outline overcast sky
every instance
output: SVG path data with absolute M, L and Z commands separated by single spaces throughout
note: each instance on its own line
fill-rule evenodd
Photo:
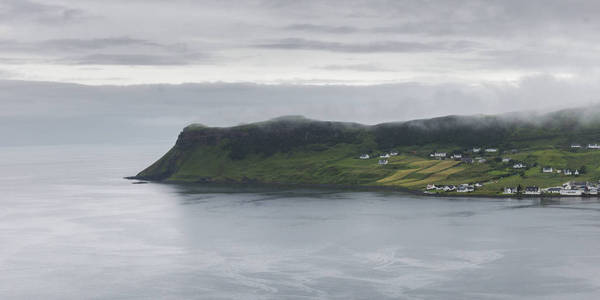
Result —
M 64 132 L 86 126 L 75 126 L 84 119 L 100 123 L 97 135 L 101 135 L 103 121 L 150 126 L 169 134 L 190 122 L 222 126 L 261 120 L 284 114 L 300 114 L 315 118 L 373 123 L 455 114 L 494 113 L 522 110 L 547 110 L 595 103 L 599 100 L 600 66 L 600 1 L 450 1 L 303 1 L 247 0 L 243 1 L 139 0 L 1 0 L 0 5 L 0 79 L 4 90 L 0 90 L 0 122 L 7 124 L 32 124 L 33 120 L 46 120 Z M 15 140 L 21 129 L 3 128 L 0 133 L 13 132 L 11 139 Z

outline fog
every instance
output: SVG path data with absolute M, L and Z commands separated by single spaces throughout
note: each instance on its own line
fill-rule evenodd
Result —
M 491 84 L 474 85 L 446 84 L 428 85 L 415 83 L 361 86 L 329 85 L 266 85 L 247 83 L 219 83 L 168 85 L 92 86 L 50 82 L 0 81 L 0 144 L 5 145 L 39 144 L 143 142 L 160 141 L 172 142 L 182 128 L 192 123 L 199 123 L 209 126 L 229 126 L 265 120 L 285 115 L 301 115 L 311 119 L 353 122 L 368 124 L 409 120 L 449 115 L 494 114 L 504 113 L 507 117 L 533 113 L 541 113 L 565 108 L 584 107 L 595 104 L 600 91 L 595 85 L 573 79 L 559 79 L 549 76 L 528 77 L 514 84 Z

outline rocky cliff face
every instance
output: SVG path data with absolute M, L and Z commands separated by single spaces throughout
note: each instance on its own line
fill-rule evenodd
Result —
M 202 145 L 214 146 L 218 145 L 229 152 L 232 159 L 242 159 L 250 154 L 270 155 L 279 152 L 286 152 L 298 147 L 317 145 L 325 146 L 340 143 L 357 143 L 362 142 L 361 135 L 368 132 L 368 127 L 363 125 L 335 122 L 327 122 L 296 118 L 292 119 L 286 118 L 281 118 L 269 121 L 227 128 L 215 128 L 192 126 L 186 127 L 180 135 L 174 147 L 181 149 L 188 149 Z
M 280 152 L 284 153 L 298 148 L 313 149 L 323 149 L 341 143 L 361 143 L 368 132 L 368 127 L 363 125 L 337 122 L 326 122 L 310 120 L 296 117 L 297 118 L 278 118 L 270 121 L 226 128 L 219 128 L 191 125 L 185 128 L 179 135 L 173 148 L 155 163 L 138 174 L 135 178 L 150 180 L 162 180 L 167 178 L 177 170 L 191 153 L 200 147 L 207 146 L 219 147 L 222 151 L 227 153 L 232 160 L 239 160 L 253 154 L 268 156 Z

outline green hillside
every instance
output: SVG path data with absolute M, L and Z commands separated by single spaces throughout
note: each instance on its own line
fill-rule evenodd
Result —
M 600 178 L 600 149 L 573 149 L 570 144 L 577 143 L 584 145 L 600 141 L 600 123 L 592 111 L 599 111 L 595 108 L 562 111 L 533 117 L 525 115 L 446 117 L 397 123 L 388 123 L 371 126 L 349 123 L 315 121 L 299 117 L 278 118 L 270 121 L 227 128 L 218 128 L 192 125 L 185 128 L 173 148 L 155 163 L 134 177 L 140 179 L 174 182 L 244 182 L 298 184 L 324 184 L 350 186 L 382 186 L 418 190 L 424 189 L 428 184 L 449 185 L 478 182 L 483 184 L 474 194 L 499 194 L 504 186 L 531 186 L 547 187 L 559 185 L 570 180 L 597 182 Z M 428 155 L 434 151 L 459 154 L 475 159 L 474 163 L 451 159 L 437 160 Z M 544 166 L 562 169 L 580 170 L 579 176 L 568 176 L 558 172 L 541 173 Z M 378 164 L 380 154 L 398 152 L 397 156 L 390 157 L 385 165 Z M 512 168 L 516 161 L 525 164 L 527 168 L 519 169 Z M 496 153 L 485 153 L 484 148 L 498 148 Z M 482 153 L 473 153 L 472 147 L 482 147 Z M 369 154 L 371 159 L 359 159 L 360 154 Z M 503 162 L 501 158 L 510 158 L 511 162 Z

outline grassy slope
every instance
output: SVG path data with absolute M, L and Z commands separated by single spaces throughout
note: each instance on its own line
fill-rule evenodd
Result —
M 200 146 L 196 149 L 177 172 L 167 180 L 180 181 L 195 181 L 208 177 L 218 181 L 242 181 L 246 178 L 262 182 L 322 184 L 369 184 L 379 178 L 387 176 L 393 172 L 394 168 L 380 168 L 373 160 L 365 161 L 352 158 L 356 152 L 356 146 L 341 144 L 325 151 L 292 151 L 288 153 L 279 153 L 266 157 L 259 155 L 251 155 L 241 160 L 233 160 L 228 157 L 228 153 L 219 147 Z
M 432 160 L 420 154 L 414 154 L 410 149 L 402 149 L 403 154 L 390 158 L 388 165 L 377 165 L 378 157 L 363 161 L 357 158 L 360 145 L 340 144 L 323 151 L 314 151 L 298 149 L 287 153 L 278 153 L 268 156 L 252 155 L 240 160 L 232 160 L 221 146 L 201 146 L 184 156 L 177 157 L 179 169 L 167 179 L 168 181 L 193 182 L 208 178 L 217 181 L 236 181 L 240 182 L 250 180 L 268 183 L 325 184 L 383 186 L 399 187 L 417 190 L 423 189 L 427 184 L 454 184 L 480 182 L 485 185 L 475 193 L 482 194 L 499 194 L 503 187 L 520 185 L 525 186 L 534 185 L 542 187 L 557 186 L 569 180 L 586 180 L 595 181 L 600 179 L 600 151 L 582 150 L 575 152 L 558 149 L 535 149 L 522 151 L 511 155 L 505 154 L 487 155 L 488 163 L 465 164 L 450 160 Z M 558 174 L 545 174 L 541 172 L 542 165 L 563 169 L 567 168 L 578 169 L 585 164 L 587 172 L 577 177 Z M 512 163 L 497 162 L 500 157 L 509 157 L 517 161 L 524 161 L 530 167 L 522 172 L 512 169 Z M 157 163 L 150 171 L 157 172 L 156 168 L 164 167 L 169 165 Z
M 276 120 L 230 128 L 210 128 L 190 126 L 183 131 L 176 146 L 150 167 L 138 174 L 138 178 L 157 180 L 192 182 L 203 181 L 224 181 L 280 183 L 360 185 L 379 185 L 421 190 L 428 184 L 455 184 L 479 182 L 486 184 L 475 193 L 498 194 L 504 186 L 533 185 L 543 187 L 556 186 L 573 179 L 595 181 L 600 180 L 600 151 L 588 150 L 570 151 L 569 145 L 574 142 L 582 143 L 600 141 L 600 118 L 593 122 L 579 123 L 585 114 L 580 111 L 560 111 L 530 123 L 526 122 L 506 123 L 492 117 L 447 117 L 403 123 L 390 123 L 373 126 L 314 121 L 303 119 L 290 121 Z M 464 164 L 453 161 L 430 160 L 428 154 L 434 151 L 463 152 L 473 146 L 498 147 L 502 150 L 519 149 L 516 154 L 471 154 L 472 157 L 483 156 L 489 161 L 482 164 Z M 577 178 L 556 174 L 542 174 L 542 166 L 576 169 L 586 166 L 587 172 Z M 378 158 L 359 160 L 358 155 L 367 152 L 371 154 L 394 149 L 402 154 L 389 159 L 389 165 L 377 165 Z M 502 156 L 528 164 L 527 170 L 513 170 L 512 163 L 501 163 Z

